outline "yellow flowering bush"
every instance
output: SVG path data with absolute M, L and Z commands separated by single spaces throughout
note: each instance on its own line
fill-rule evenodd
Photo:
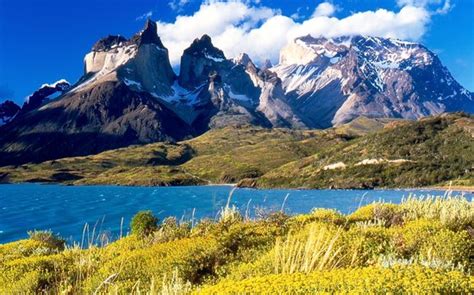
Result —
M 347 216 L 348 222 L 364 222 L 378 220 L 383 221 L 384 224 L 389 225 L 402 223 L 403 220 L 397 220 L 402 218 L 401 209 L 398 205 L 386 203 L 382 203 L 378 202 L 367 205 L 360 208 L 353 213 Z
M 213 239 L 199 238 L 187 238 L 171 242 L 155 244 L 147 248 L 139 249 L 126 252 L 121 255 L 107 259 L 101 267 L 89 278 L 85 281 L 84 285 L 87 292 L 93 292 L 102 286 L 103 290 L 112 289 L 117 287 L 121 290 L 129 292 L 138 282 L 142 286 L 147 286 L 153 280 L 161 282 L 164 276 L 171 273 L 177 268 L 179 275 L 193 283 L 198 283 L 205 274 L 212 275 L 214 266 L 219 260 L 219 250 L 217 242 Z M 107 280 L 107 284 L 102 283 Z
M 314 294 L 318 293 L 329 294 L 339 293 L 354 294 L 414 294 L 457 293 L 472 294 L 474 290 L 474 285 L 471 277 L 458 271 L 436 271 L 432 269 L 419 266 L 384 268 L 374 267 L 332 270 L 328 271 L 318 271 L 307 274 L 302 273 L 284 274 L 275 274 L 259 276 L 238 281 L 232 280 L 224 280 L 213 286 L 205 286 L 196 290 L 193 294 Z

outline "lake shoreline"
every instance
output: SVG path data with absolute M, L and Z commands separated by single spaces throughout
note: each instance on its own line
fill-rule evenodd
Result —
M 141 185 L 108 184 L 78 184 L 58 182 L 8 182 L 6 183 L 0 183 L 0 185 L 17 185 L 26 184 L 49 185 L 56 185 L 78 187 L 85 187 L 90 186 L 94 187 L 99 186 L 128 187 L 141 187 L 145 188 L 162 187 L 197 187 L 201 186 L 214 187 L 231 187 L 243 189 L 266 190 L 287 190 L 302 191 L 319 190 L 323 191 L 330 190 L 338 191 L 357 190 L 421 190 L 444 191 L 452 191 L 474 193 L 474 186 L 461 186 L 457 185 L 451 186 L 435 186 L 413 187 L 384 187 L 362 188 L 355 187 L 353 188 L 319 188 L 297 187 L 255 187 L 239 186 L 238 183 L 213 183 L 203 184 L 165 185 L 152 185 L 154 186 Z

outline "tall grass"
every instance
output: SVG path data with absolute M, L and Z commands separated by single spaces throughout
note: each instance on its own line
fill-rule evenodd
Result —
M 165 276 L 162 283 L 161 289 L 159 293 L 155 293 L 153 294 L 168 295 L 181 295 L 188 294 L 191 292 L 192 288 L 192 284 L 188 281 L 185 282 L 178 274 L 178 270 L 175 270 L 172 275 L 169 279 Z
M 290 274 L 298 272 L 308 273 L 316 270 L 331 269 L 338 267 L 340 260 L 338 257 L 341 251 L 341 247 L 336 247 L 336 243 L 340 237 L 341 229 L 338 229 L 335 233 L 329 230 L 324 227 L 320 227 L 313 224 L 310 228 L 307 237 L 303 237 L 290 233 L 283 241 L 281 238 L 277 239 L 274 250 L 274 271 L 278 274 L 285 273 Z
M 442 196 L 420 196 L 410 195 L 405 199 L 403 199 L 400 205 L 400 208 L 404 215 L 406 220 L 413 220 L 422 218 L 439 220 L 443 225 L 452 228 L 465 228 L 468 226 L 474 226 L 474 200 L 469 200 L 461 195 L 452 196 L 449 192 Z

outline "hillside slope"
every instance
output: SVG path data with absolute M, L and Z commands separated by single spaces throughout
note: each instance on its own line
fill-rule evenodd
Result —
M 40 163 L 0 168 L 0 182 L 55 182 L 73 184 L 151 185 L 149 186 L 237 183 L 242 186 L 261 187 L 330 188 L 408 187 L 416 186 L 443 185 L 452 180 L 461 185 L 473 185 L 474 147 L 474 118 L 466 115 L 450 114 L 416 121 L 370 119 L 362 117 L 342 126 L 325 130 L 270 129 L 248 126 L 238 128 L 230 127 L 212 130 L 196 138 L 176 143 L 157 143 L 126 147 L 90 156 L 67 158 Z
M 435 117 L 428 117 L 415 122 L 401 121 L 387 124 L 383 130 L 330 148 L 306 158 L 288 164 L 269 172 L 257 180 L 246 180 L 241 184 L 261 187 L 349 188 L 396 187 L 415 187 L 439 184 L 446 184 L 449 180 L 461 185 L 474 185 L 474 117 L 455 114 L 449 114 Z
M 0 182 L 56 182 L 72 184 L 108 184 L 161 186 L 166 185 L 187 185 L 236 182 L 244 178 L 259 176 L 286 163 L 306 157 L 330 146 L 347 141 L 346 136 L 332 131 L 307 131 L 284 129 L 268 129 L 248 126 L 239 128 L 225 128 L 212 130 L 201 136 L 190 140 L 177 143 L 156 143 L 117 149 L 90 156 L 67 158 L 40 163 L 4 167 L 0 167 Z

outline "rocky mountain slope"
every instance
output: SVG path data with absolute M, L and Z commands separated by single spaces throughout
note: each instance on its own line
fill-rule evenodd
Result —
M 5 124 L 9 122 L 17 115 L 21 108 L 12 101 L 8 100 L 4 101 L 6 102 L 0 103 L 0 126 Z
M 474 112 L 474 95 L 457 83 L 435 54 L 419 44 L 391 39 L 358 36 L 330 39 L 305 36 L 295 40 L 282 49 L 279 64 L 271 69 L 282 80 L 285 93 L 292 106 L 308 120 L 308 125 L 313 128 L 324 128 L 348 122 L 359 116 L 416 119 L 430 115 L 456 111 Z
M 12 123 L 2 127 L 0 139 L 0 165 L 22 163 L 32 161 L 36 162 L 68 156 L 85 155 L 132 144 L 146 143 L 158 141 L 175 141 L 194 134 L 193 129 L 154 95 L 170 95 L 172 91 L 171 86 L 175 77 L 169 62 L 167 52 L 156 33 L 156 23 L 148 22 L 144 29 L 129 40 L 119 36 L 109 36 L 97 42 L 85 59 L 85 72 L 83 77 L 65 93 L 45 104 L 36 104 L 32 107 L 24 108 Z
M 201 134 L 211 129 L 232 126 L 282 127 L 300 129 L 324 128 L 341 125 L 362 115 L 369 118 L 397 118 L 416 119 L 424 116 L 455 111 L 474 112 L 473 95 L 458 84 L 435 55 L 421 45 L 389 39 L 356 36 L 331 39 L 307 37 L 297 38 L 282 50 L 280 63 L 274 67 L 267 63 L 259 68 L 246 53 L 229 60 L 220 49 L 214 46 L 210 37 L 205 35 L 197 39 L 183 52 L 179 74 L 174 73 L 169 60 L 168 51 L 157 34 L 156 24 L 148 20 L 143 30 L 129 39 L 119 36 L 109 36 L 98 41 L 84 59 L 85 73 L 74 86 L 64 81 L 43 86 L 30 97 L 18 113 L 5 119 L 0 131 L 0 165 L 19 164 L 32 161 L 37 162 L 71 156 L 87 155 L 124 146 L 161 141 L 177 141 Z

